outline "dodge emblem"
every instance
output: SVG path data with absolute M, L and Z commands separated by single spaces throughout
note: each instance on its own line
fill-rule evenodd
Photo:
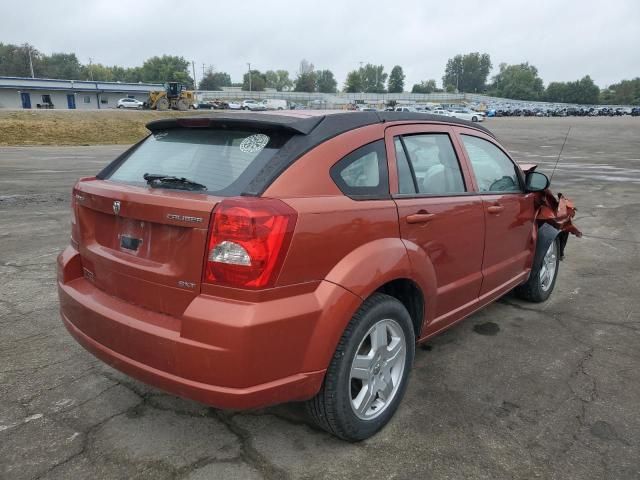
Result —
M 113 211 L 115 215 L 119 215 L 120 210 L 121 206 L 120 201 L 114 201 L 113 204 Z

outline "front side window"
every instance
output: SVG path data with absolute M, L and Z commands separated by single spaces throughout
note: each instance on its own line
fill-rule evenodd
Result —
M 457 157 L 449 136 L 445 134 L 418 134 L 403 136 L 400 141 L 395 141 L 400 193 L 414 193 L 425 194 L 438 195 L 457 194 L 466 192 L 463 177 Z M 411 186 L 407 173 L 412 174 L 414 186 Z M 404 166 L 407 155 L 410 166 Z
M 522 192 L 516 168 L 514 164 L 505 153 L 492 143 L 478 137 L 467 135 L 461 135 L 462 140 L 473 169 L 478 186 L 479 192 Z
M 338 162 L 331 169 L 331 177 L 343 193 L 352 198 L 385 198 L 389 196 L 387 163 L 385 146 L 383 140 L 378 140 L 353 151 Z

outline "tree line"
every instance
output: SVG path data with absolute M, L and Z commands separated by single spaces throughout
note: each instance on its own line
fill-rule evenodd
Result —
M 493 65 L 488 53 L 473 52 L 455 55 L 447 61 L 440 89 L 435 79 L 428 79 L 413 85 L 410 91 L 414 93 L 452 92 L 479 93 L 510 99 L 585 104 L 640 104 L 640 77 L 619 82 L 601 90 L 588 75 L 574 81 L 564 82 L 551 82 L 545 87 L 536 67 L 526 62 L 518 64 L 499 63 L 497 74 L 489 78 Z M 190 73 L 191 64 L 184 57 L 167 55 L 151 57 L 136 67 L 109 66 L 97 63 L 82 64 L 74 53 L 54 53 L 46 55 L 28 44 L 18 45 L 0 43 L 0 76 L 30 77 L 32 73 L 36 77 L 60 79 L 157 83 L 176 81 L 184 84 L 189 88 L 196 87 Z M 294 79 L 285 69 L 263 71 L 252 69 L 244 74 L 242 82 L 234 83 L 228 73 L 209 68 L 203 72 L 203 76 L 197 86 L 203 90 L 217 90 L 229 86 L 238 86 L 244 90 L 261 91 L 270 88 L 282 91 L 337 93 L 338 83 L 332 71 L 328 69 L 317 70 L 307 59 L 301 61 Z M 352 93 L 400 93 L 405 91 L 405 75 L 402 67 L 396 64 L 387 75 L 383 66 L 368 63 L 348 72 L 342 91 Z

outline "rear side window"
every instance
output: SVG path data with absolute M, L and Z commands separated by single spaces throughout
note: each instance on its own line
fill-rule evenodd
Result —
M 181 177 L 205 185 L 207 191 L 222 195 L 239 195 L 261 168 L 270 160 L 289 138 L 281 133 L 240 130 L 193 128 L 178 128 L 155 132 L 151 135 L 119 163 L 107 179 L 117 182 L 145 185 L 144 173 Z
M 516 168 L 513 162 L 500 149 L 490 142 L 478 137 L 466 135 L 461 135 L 462 140 L 473 169 L 480 192 L 521 192 L 521 188 Z
M 378 140 L 353 151 L 338 162 L 330 169 L 331 177 L 344 194 L 355 199 L 389 198 L 388 173 L 385 145 L 383 140 Z

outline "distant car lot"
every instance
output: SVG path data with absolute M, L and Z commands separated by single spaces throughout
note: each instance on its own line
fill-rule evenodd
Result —
M 351 446 L 310 428 L 295 405 L 237 414 L 218 411 L 161 393 L 104 366 L 71 340 L 60 322 L 56 302 L 54 258 L 68 241 L 70 187 L 77 177 L 93 174 L 127 147 L 0 147 L 0 324 L 0 477 L 13 479 L 102 478 L 350 478 L 463 478 L 528 479 L 532 478 L 637 479 L 640 471 L 640 353 L 637 347 L 640 324 L 637 285 L 640 203 L 640 122 L 629 118 L 528 118 L 496 119 L 487 124 L 520 162 L 539 163 L 541 171 L 550 173 L 569 125 L 574 125 L 553 180 L 554 189 L 572 198 L 578 207 L 578 223 L 586 237 L 572 241 L 569 260 L 562 265 L 559 288 L 550 302 L 537 308 L 507 297 L 419 349 L 410 388 L 395 420 L 374 439 Z

